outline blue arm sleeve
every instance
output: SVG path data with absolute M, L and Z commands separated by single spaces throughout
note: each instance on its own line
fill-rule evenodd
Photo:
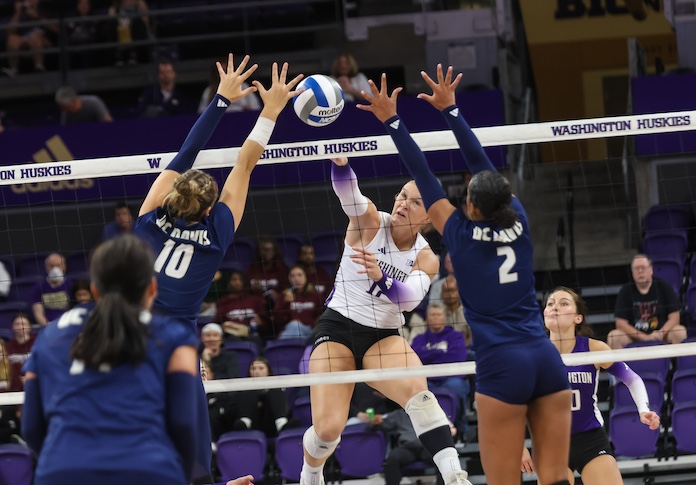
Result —
M 21 427 L 22 435 L 29 446 L 37 455 L 40 454 L 41 450 L 47 431 L 47 427 L 44 415 L 39 384 L 36 378 L 26 379 L 25 388 L 25 398 L 22 410 Z
M 407 168 L 413 177 L 421 194 L 426 210 L 439 199 L 446 198 L 446 195 L 439 181 L 432 172 L 429 167 L 425 156 L 420 148 L 413 139 L 402 120 L 397 115 L 385 121 L 384 125 L 392 138 L 399 153 Z
M 495 171 L 496 169 L 487 156 L 481 145 L 456 105 L 453 105 L 442 111 L 443 116 L 454 134 L 460 147 L 461 152 L 470 169 L 474 174 L 483 171 L 488 170 Z
M 192 473 L 195 459 L 196 432 L 195 428 L 196 418 L 196 399 L 197 393 L 195 376 L 184 372 L 168 373 L 166 378 L 167 400 L 167 407 L 166 418 L 168 431 L 181 458 L 185 476 L 188 480 Z
M 217 93 L 209 105 L 195 123 L 190 131 L 181 148 L 177 154 L 167 167 L 167 169 L 182 173 L 191 168 L 199 152 L 206 144 L 230 103 L 227 99 Z

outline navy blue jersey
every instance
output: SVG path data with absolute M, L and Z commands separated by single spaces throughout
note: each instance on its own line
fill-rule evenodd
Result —
M 95 477 L 106 474 L 112 477 L 152 476 L 153 472 L 159 475 L 158 483 L 187 484 L 180 457 L 167 431 L 165 378 L 171 355 L 178 346 L 196 344 L 195 336 L 184 326 L 171 324 L 165 316 L 153 315 L 148 325 L 149 333 L 146 358 L 140 365 L 123 364 L 112 369 L 95 370 L 87 368 L 69 357 L 70 346 L 82 330 L 91 306 L 77 306 L 49 325 L 39 335 L 24 369 L 37 375 L 47 432 L 39 458 L 36 473 L 36 483 L 62 483 L 61 478 L 73 476 L 87 476 L 93 472 Z
M 485 221 L 472 221 L 467 219 L 461 211 L 455 211 L 446 222 L 443 233 L 443 241 L 450 253 L 467 321 L 471 327 L 474 345 L 477 353 L 500 344 L 513 343 L 532 338 L 546 338 L 541 312 L 535 296 L 533 265 L 533 251 L 526 214 L 519 200 L 513 196 L 511 207 L 517 212 L 519 220 L 511 229 L 503 229 Z
M 182 317 L 194 325 L 215 273 L 218 269 L 225 253 L 234 238 L 234 222 L 232 214 L 228 206 L 218 202 L 212 209 L 210 216 L 203 218 L 200 223 L 187 224 L 182 220 L 173 219 L 164 208 L 160 207 L 139 217 L 136 221 L 134 232 L 149 243 L 155 255 L 155 271 L 157 275 L 158 293 L 153 309 L 173 316 Z

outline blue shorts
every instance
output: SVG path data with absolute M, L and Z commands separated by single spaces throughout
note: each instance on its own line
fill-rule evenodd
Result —
M 488 348 L 484 353 L 476 352 L 476 392 L 489 396 L 509 404 L 527 404 L 540 397 L 570 388 L 566 368 L 557 349 L 549 339 L 543 338 Z

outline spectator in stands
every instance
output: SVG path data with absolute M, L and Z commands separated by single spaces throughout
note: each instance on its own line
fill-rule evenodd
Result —
M 209 78 L 209 84 L 204 90 L 201 96 L 197 111 L 200 115 L 211 102 L 215 94 L 220 81 L 217 67 L 214 62 L 211 66 Z M 260 111 L 262 107 L 260 99 L 256 93 L 251 93 L 246 96 L 235 101 L 230 102 L 228 107 L 226 113 L 246 111 Z M 227 59 L 222 59 L 218 61 L 226 70 L 227 66 Z M 242 85 L 242 89 L 248 88 L 249 84 L 245 82 Z
M 228 293 L 218 300 L 215 321 L 220 323 L 223 329 L 225 341 L 246 339 L 255 334 L 266 336 L 271 336 L 272 332 L 268 323 L 268 314 L 265 299 L 256 293 L 251 293 L 246 278 L 243 273 L 234 269 L 230 274 L 227 285 Z
M 71 46 L 88 46 L 96 43 L 101 40 L 101 27 L 100 22 L 91 18 L 93 14 L 92 9 L 91 0 L 76 0 L 75 11 L 69 15 L 74 19 L 67 22 L 67 35 L 68 41 Z M 93 51 L 83 51 L 71 55 L 71 66 L 78 68 L 87 68 L 93 65 Z
M 90 281 L 84 280 L 76 280 L 74 283 L 72 297 L 72 301 L 74 301 L 76 305 L 88 303 L 94 300 L 90 287 Z
M 388 399 L 382 394 L 363 382 L 356 382 L 350 404 L 349 417 L 346 424 L 348 426 L 363 423 L 369 423 L 374 416 L 385 414 L 401 407 L 397 403 Z
M 351 102 L 365 100 L 361 93 L 363 91 L 372 94 L 367 78 L 362 72 L 359 72 L 358 64 L 352 54 L 346 53 L 341 53 L 334 60 L 331 69 L 330 74 L 338 83 L 341 87 L 344 93 L 344 99 Z
M 279 292 L 287 286 L 288 269 L 283 259 L 277 240 L 270 236 L 259 236 L 257 243 L 255 261 L 250 264 L 245 273 L 250 282 L 251 287 L 253 291 L 259 294 L 263 294 L 269 301 L 271 311 L 272 310 L 278 297 Z
M 453 274 L 452 274 L 441 280 L 443 282 L 440 294 L 440 299 L 431 299 L 432 302 L 441 302 L 444 306 L 446 323 L 462 334 L 465 340 L 467 348 L 471 348 L 471 331 L 464 315 L 464 309 L 458 291 L 458 284 Z M 412 343 L 415 337 L 425 332 L 426 325 L 422 318 L 417 314 L 413 314 L 409 322 L 409 341 Z
M 217 303 L 221 298 L 229 293 L 227 288 L 229 277 L 229 272 L 220 270 L 217 270 L 213 276 L 213 279 L 202 304 L 199 316 L 204 316 L 215 317 L 217 310 Z
M 20 434 L 20 422 L 18 410 L 18 406 L 14 405 L 0 406 L 0 443 L 10 443 L 12 436 Z M 5 347 L 4 341 L 0 339 L 0 392 L 6 392 L 10 391 L 21 390 L 12 388 L 11 366 L 8 357 L 8 353 Z
M 208 404 L 208 413 L 210 422 L 212 442 L 216 442 L 222 434 L 233 429 L 234 419 L 237 414 L 236 403 L 233 392 L 222 392 L 220 393 L 211 393 L 207 394 Z M 200 360 L 200 369 L 202 382 L 215 380 L 215 374 L 205 361 Z
M 116 65 L 123 65 L 125 61 L 131 64 L 135 64 L 144 59 L 144 55 L 145 47 L 138 48 L 131 45 L 134 41 L 139 41 L 147 39 L 150 35 L 149 19 L 148 14 L 148 6 L 145 0 L 114 0 L 113 5 L 109 8 L 108 13 L 114 19 L 112 23 L 112 39 L 120 43 L 121 47 L 116 50 Z
M 114 208 L 114 220 L 104 225 L 102 241 L 104 241 L 120 235 L 133 233 L 133 216 L 130 207 L 123 201 L 117 203 Z
M 221 326 L 215 323 L 209 323 L 202 328 L 201 333 L 201 339 L 203 346 L 200 356 L 201 360 L 212 370 L 215 379 L 229 379 L 239 377 L 239 366 L 236 354 L 232 351 L 223 350 L 223 331 Z
M 10 363 L 11 379 L 10 390 L 17 391 L 22 391 L 24 386 L 22 368 L 23 364 L 28 358 L 36 338 L 32 333 L 31 323 L 28 315 L 23 313 L 18 313 L 13 320 L 12 325 L 13 338 L 7 342 L 6 347 L 7 355 Z
M 399 485 L 403 476 L 403 469 L 414 462 L 421 461 L 429 465 L 434 466 L 433 458 L 418 438 L 408 415 L 402 408 L 399 407 L 385 414 L 376 414 L 370 422 L 375 426 L 380 426 L 395 443 L 389 452 L 384 464 L 384 473 L 385 485 Z M 437 473 L 436 485 L 443 485 L 444 481 L 441 475 Z M 453 437 L 457 432 L 456 427 L 450 422 L 450 431 Z
M 297 420 L 289 419 L 288 399 L 284 390 L 280 388 L 251 390 L 238 391 L 234 396 L 238 404 L 239 421 L 233 429 L 252 429 L 261 431 L 269 438 L 275 438 L 284 429 L 294 427 L 299 424 Z M 264 357 L 259 356 L 254 359 L 250 365 L 247 375 L 251 377 L 267 377 L 273 375 L 269 361 Z
M 15 76 L 19 70 L 19 52 L 23 49 L 31 49 L 34 66 L 34 71 L 39 72 L 45 71 L 43 50 L 51 47 L 49 33 L 58 33 L 58 25 L 54 22 L 47 22 L 41 25 L 20 25 L 24 23 L 48 20 L 48 16 L 39 6 L 39 0 L 16 1 L 14 14 L 10 20 L 7 34 L 8 68 L 2 70 L 9 76 Z
M 6 301 L 10 291 L 12 280 L 12 278 L 4 264 L 5 263 L 0 262 L 0 302 L 4 302 Z
M 427 328 L 425 332 L 415 337 L 411 346 L 424 365 L 463 362 L 467 360 L 467 349 L 463 335 L 452 326 L 447 325 L 445 307 L 442 302 L 431 301 L 427 309 Z M 461 427 L 463 422 L 461 418 L 467 402 L 469 393 L 469 384 L 466 376 L 431 377 L 427 378 L 429 388 L 443 388 L 447 389 L 456 395 L 459 403 L 458 407 L 459 415 L 454 418 L 455 424 Z
M 45 258 L 45 269 L 47 274 L 47 278 L 37 283 L 33 290 L 31 300 L 32 310 L 35 322 L 42 326 L 46 325 L 51 321 L 59 317 L 70 308 L 70 298 L 72 294 L 73 285 L 73 281 L 65 277 L 67 266 L 65 259 L 60 253 L 53 253 Z
M 282 295 L 276 302 L 274 310 L 274 328 L 278 339 L 297 338 L 305 339 L 310 337 L 315 326 L 324 309 L 322 294 L 317 291 L 312 283 L 308 282 L 306 273 L 301 266 L 296 265 L 291 268 L 288 275 L 291 287 L 283 291 Z
M 108 109 L 102 99 L 94 95 L 78 95 L 74 88 L 67 86 L 63 86 L 56 91 L 55 100 L 61 110 L 61 125 L 96 122 L 111 122 L 112 118 Z
M 163 59 L 158 62 L 158 79 L 157 84 L 144 88 L 138 100 L 138 105 L 136 110 L 136 114 L 141 117 L 150 118 L 164 116 L 172 116 L 181 114 L 185 114 L 189 112 L 189 104 L 187 99 L 179 90 L 176 86 L 176 70 L 172 59 Z
M 616 328 L 608 333 L 607 342 L 612 349 L 620 349 L 632 342 L 654 342 L 677 343 L 682 342 L 687 336 L 686 328 L 680 324 L 680 312 L 682 308 L 679 298 L 670 284 L 658 278 L 653 278 L 653 271 L 651 259 L 646 254 L 638 254 L 632 259 L 631 268 L 633 282 L 624 284 L 621 288 L 617 297 L 614 315 Z
M 333 286 L 333 276 L 329 274 L 321 265 L 316 264 L 315 254 L 315 250 L 312 244 L 307 243 L 302 245 L 299 250 L 296 264 L 304 269 L 307 276 L 307 280 L 314 285 L 315 290 L 322 294 L 325 299 Z

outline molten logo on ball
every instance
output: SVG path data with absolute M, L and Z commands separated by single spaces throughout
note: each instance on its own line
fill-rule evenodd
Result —
M 293 108 L 298 117 L 304 122 L 311 126 L 324 126 L 333 122 L 340 114 L 344 106 L 344 101 L 343 92 L 339 85 L 333 78 L 323 75 L 312 75 L 303 80 L 296 88 L 307 90 L 293 99 Z

